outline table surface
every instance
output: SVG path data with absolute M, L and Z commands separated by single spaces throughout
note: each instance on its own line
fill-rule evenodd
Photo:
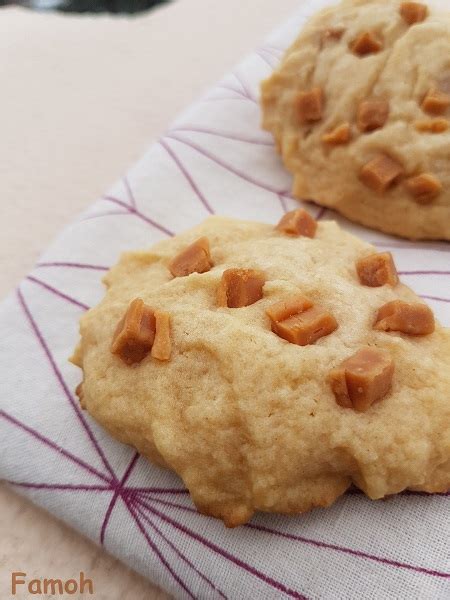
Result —
M 108 188 L 157 136 L 165 130 L 176 114 L 225 73 L 245 54 L 261 43 L 265 35 L 286 18 L 302 0 L 179 0 L 137 17 L 81 16 L 33 13 L 19 8 L 0 8 L 0 55 L 9 58 L 0 62 L 0 81 L 2 92 L 0 163 L 0 297 L 5 297 L 35 263 L 40 253 L 58 232 L 92 201 Z M 29 576 L 69 578 L 83 571 L 94 580 L 95 598 L 109 600 L 162 600 L 166 595 L 85 539 L 11 491 L 0 485 L 0 598 L 9 597 L 12 571 L 25 571 Z M 27 593 L 16 598 L 29 598 Z

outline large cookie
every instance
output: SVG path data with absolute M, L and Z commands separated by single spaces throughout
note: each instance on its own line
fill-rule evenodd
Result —
M 436 323 L 429 308 L 407 287 L 399 283 L 392 258 L 341 230 L 334 222 L 316 222 L 301 209 L 285 216 L 278 226 L 213 217 L 196 228 L 144 251 L 126 253 L 104 279 L 108 290 L 102 302 L 81 318 L 81 341 L 72 360 L 83 369 L 84 380 L 78 391 L 82 406 L 117 439 L 133 446 L 150 460 L 173 470 L 181 476 L 199 510 L 234 526 L 246 522 L 255 511 L 297 513 L 333 503 L 353 482 L 374 500 L 406 489 L 444 491 L 450 487 L 450 332 Z
M 262 85 L 263 126 L 273 133 L 285 165 L 294 174 L 293 193 L 300 198 L 307 198 L 337 210 L 350 219 L 375 229 L 414 239 L 450 239 L 450 15 L 431 12 L 424 4 L 394 0 L 345 0 L 339 5 L 325 10 L 312 19 L 286 53 L 279 67 Z

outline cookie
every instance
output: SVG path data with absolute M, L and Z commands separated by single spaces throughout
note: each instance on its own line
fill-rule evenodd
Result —
M 107 292 L 100 304 L 81 317 L 81 340 L 72 360 L 83 369 L 83 382 L 77 390 L 84 408 L 117 439 L 133 446 L 151 461 L 179 473 L 200 512 L 222 519 L 229 527 L 243 524 L 257 511 L 296 513 L 330 505 L 354 483 L 373 500 L 408 489 L 441 492 L 450 487 L 450 370 L 450 332 L 435 322 L 432 312 L 411 290 L 399 282 L 393 258 L 343 231 L 333 222 L 316 222 L 301 209 L 287 214 L 277 226 L 213 216 L 194 229 L 142 251 L 125 253 L 105 277 Z
M 264 128 L 272 132 L 285 165 L 294 176 L 293 193 L 298 198 L 311 199 L 324 206 L 335 209 L 351 220 L 381 231 L 412 239 L 450 239 L 450 15 L 435 13 L 422 3 L 393 0 L 345 0 L 340 5 L 324 10 L 308 23 L 271 77 L 262 83 L 261 102 Z

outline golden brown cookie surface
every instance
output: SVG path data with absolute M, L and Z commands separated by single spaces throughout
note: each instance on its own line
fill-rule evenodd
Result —
M 380 309 L 394 300 L 414 304 L 420 301 L 414 293 L 391 277 L 374 287 L 361 282 L 357 271 L 362 259 L 374 256 L 375 248 L 346 233 L 333 222 L 318 222 L 314 237 L 288 234 L 272 225 L 213 217 L 194 229 L 163 242 L 146 251 L 126 253 L 105 278 L 108 290 L 104 300 L 81 319 L 81 341 L 74 360 L 83 368 L 84 380 L 80 391 L 85 409 L 116 438 L 133 446 L 152 461 L 175 471 L 183 479 L 199 509 L 234 526 L 247 521 L 255 511 L 296 513 L 333 503 L 353 482 L 374 499 L 409 488 L 441 492 L 450 486 L 450 371 L 450 333 L 436 323 L 434 332 L 415 336 L 394 330 L 381 330 L 374 327 Z M 173 277 L 169 268 L 174 257 L 201 237 L 208 240 L 212 267 L 206 272 Z M 242 278 L 236 284 L 247 299 L 247 275 L 259 281 L 258 294 L 251 294 L 251 303 L 237 302 L 230 307 L 218 302 L 218 291 L 223 284 L 223 273 L 231 269 Z M 169 353 L 154 352 L 158 335 Z M 142 351 L 135 355 L 130 349 L 135 342 Z M 125 352 L 117 352 L 118 335 Z M 330 373 L 338 369 L 338 374 L 330 384 Z
M 273 133 L 285 165 L 294 175 L 293 192 L 297 197 L 313 199 L 318 203 L 335 209 L 350 219 L 375 229 L 413 239 L 450 239 L 450 86 L 450 14 L 436 13 L 421 3 L 402 2 L 398 0 L 345 0 L 340 4 L 327 9 L 313 18 L 286 53 L 279 67 L 262 85 L 263 127 Z M 330 31 L 338 31 L 340 35 L 329 35 Z M 308 114 L 315 119 L 305 119 Z

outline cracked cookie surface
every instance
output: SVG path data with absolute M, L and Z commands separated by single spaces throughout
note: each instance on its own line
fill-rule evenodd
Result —
M 262 85 L 263 127 L 272 132 L 285 165 L 294 176 L 293 193 L 300 198 L 307 198 L 338 211 L 352 220 L 381 231 L 413 239 L 450 239 L 450 82 L 450 14 L 435 12 L 422 3 L 380 0 L 345 0 L 339 5 L 328 8 L 314 17 L 286 53 L 280 65 Z
M 72 360 L 83 369 L 83 384 L 79 392 L 85 409 L 118 440 L 131 445 L 151 461 L 174 470 L 183 479 L 198 509 L 234 527 L 247 521 L 255 511 L 297 513 L 333 503 L 353 482 L 374 500 L 407 489 L 445 491 L 450 485 L 450 371 L 450 332 L 437 324 L 432 333 L 418 336 L 373 328 L 379 309 L 391 301 L 420 302 L 416 295 L 392 276 L 365 285 L 360 280 L 362 258 L 371 263 L 375 248 L 342 231 L 334 222 L 319 222 L 313 236 L 289 233 L 272 225 L 212 217 L 197 227 L 144 251 L 126 253 L 105 277 L 107 292 L 100 304 L 84 315 L 81 321 L 81 341 Z M 333 318 L 337 324 L 301 346 L 274 333 L 269 315 L 299 332 L 306 323 L 301 318 L 317 308 Z M 209 240 L 210 270 L 174 277 L 169 270 L 173 258 L 202 238 Z M 257 277 L 258 290 L 230 307 L 217 301 L 225 270 L 241 277 L 236 284 L 240 295 L 248 273 Z M 151 312 L 170 315 L 170 357 L 157 360 L 149 350 L 153 340 Z M 119 335 L 135 335 L 145 352 L 131 364 L 110 350 Z M 339 398 L 334 395 L 328 375 L 338 368 Z M 388 374 L 377 366 L 378 355 L 389 364 Z M 391 272 L 394 267 L 381 255 L 381 266 Z M 366 399 L 357 395 L 364 386 L 368 389 Z

